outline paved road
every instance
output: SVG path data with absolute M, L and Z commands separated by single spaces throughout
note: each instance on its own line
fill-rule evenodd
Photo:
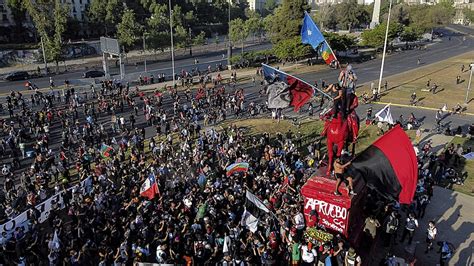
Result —
M 207 69 L 208 65 L 210 65 L 214 68 L 216 64 L 222 63 L 223 65 L 227 65 L 227 57 L 223 58 L 223 52 L 226 57 L 227 55 L 226 51 L 214 51 L 203 55 L 175 60 L 175 70 L 178 74 L 182 69 L 189 70 L 196 67 L 194 63 L 194 59 L 198 59 L 199 63 L 196 65 L 202 70 Z M 151 63 L 147 63 L 147 71 L 159 70 L 160 73 L 164 73 L 169 76 L 172 76 L 171 61 L 164 62 Z M 16 81 L 10 82 L 4 81 L 0 81 L 0 93 L 4 93 L 12 90 L 17 91 L 23 90 L 25 89 L 24 85 L 25 81 Z M 56 75 L 53 78 L 57 84 L 63 84 L 64 80 L 81 79 L 84 71 L 82 70 Z M 137 67 L 132 65 L 127 65 L 125 69 L 125 74 L 130 74 L 140 72 L 144 72 L 144 65 L 140 63 Z M 31 81 L 41 88 L 49 87 L 49 77 L 43 78 L 31 79 Z M 244 51 L 262 50 L 271 48 L 271 44 L 267 43 L 248 46 Z M 109 64 L 109 70 L 112 75 L 118 75 L 120 71 L 110 59 Z M 233 48 L 233 54 L 240 54 L 241 50 L 240 48 Z M 102 65 L 99 64 L 93 69 L 102 70 Z M 209 48 L 213 47 L 209 44 Z
M 445 36 L 440 43 L 433 44 L 427 51 L 407 51 L 388 57 L 386 61 L 386 70 L 387 76 L 418 67 L 416 63 L 418 56 L 427 64 L 442 60 L 454 55 L 466 52 L 474 49 L 473 38 L 467 38 L 466 41 L 462 41 L 462 37 L 453 35 L 450 41 Z M 397 107 L 393 106 L 392 111 L 393 118 L 397 119 L 401 113 L 407 118 L 410 112 L 412 112 L 423 121 L 423 128 L 432 129 L 435 124 L 435 111 L 409 107 Z M 378 69 L 380 66 L 380 60 L 373 60 L 371 61 L 354 65 L 356 71 L 361 82 L 366 82 L 378 78 Z M 254 86 L 249 81 L 238 84 L 237 88 L 244 88 L 247 104 L 251 102 L 261 103 L 265 101 L 265 97 L 259 97 L 259 86 Z M 312 73 L 300 75 L 305 79 L 309 81 L 324 79 L 330 82 L 335 80 L 338 73 L 337 71 L 328 69 L 317 73 Z M 459 126 L 467 127 L 472 121 L 473 116 L 461 116 L 458 115 L 446 117 L 444 123 L 453 128 Z M 60 142 L 60 130 L 59 125 L 51 129 L 51 142 L 50 149 L 58 150 Z M 142 114 L 137 117 L 137 126 L 142 127 L 146 127 L 146 136 L 150 137 L 155 135 L 155 127 L 147 127 Z M 383 106 L 378 105 L 361 105 L 358 110 L 360 117 L 363 118 L 368 107 L 373 107 L 375 112 Z M 163 103 L 165 108 L 170 112 L 172 108 L 171 98 L 166 97 Z M 125 112 L 117 115 L 123 115 L 127 120 L 133 110 L 125 107 Z M 110 116 L 101 116 L 98 122 L 105 123 L 110 121 Z M 30 160 L 24 160 L 22 165 L 27 166 Z M 289 109 L 285 111 L 290 115 L 296 115 Z M 225 92 L 230 92 L 233 90 L 229 88 Z M 184 64 L 192 60 L 183 61 Z M 206 57 L 205 58 L 212 59 L 212 57 Z M 142 101 L 138 101 L 141 106 Z M 271 116 L 267 112 L 266 116 Z

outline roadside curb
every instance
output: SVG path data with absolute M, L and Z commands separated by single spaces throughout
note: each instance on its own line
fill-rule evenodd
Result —
M 373 102 L 373 104 L 383 105 L 387 105 L 389 104 L 393 106 L 410 108 L 417 109 L 421 109 L 435 111 L 439 110 L 440 108 L 427 107 L 421 106 L 415 106 L 403 104 L 394 103 L 384 102 Z M 461 114 L 472 116 L 474 116 L 474 113 L 464 112 Z

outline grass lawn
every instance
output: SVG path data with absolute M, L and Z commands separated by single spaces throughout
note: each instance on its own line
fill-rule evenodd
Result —
M 446 104 L 449 109 L 453 108 L 457 103 L 463 104 L 465 102 L 466 90 L 468 85 L 470 72 L 468 67 L 474 57 L 473 51 L 426 66 L 421 65 L 417 69 L 390 76 L 385 79 L 388 83 L 388 90 L 381 93 L 382 96 L 381 101 L 402 104 L 410 104 L 410 97 L 413 92 L 416 92 L 419 106 L 439 108 Z M 426 89 L 427 80 L 430 80 L 430 87 L 434 83 L 438 84 L 437 94 L 432 94 L 431 92 L 421 91 Z M 363 87 L 360 91 L 361 96 L 364 91 L 371 95 L 370 85 L 372 81 L 377 87 L 378 81 L 374 80 L 363 84 Z M 461 80 L 460 84 L 456 84 L 456 76 L 460 74 Z M 464 63 L 465 69 L 461 74 L 461 67 Z M 469 106 L 473 108 L 474 104 L 471 100 Z M 470 99 L 474 99 L 474 93 L 472 93 Z M 472 110 L 468 106 L 468 112 Z
M 305 146 L 319 138 L 324 125 L 323 121 L 307 118 L 299 122 L 299 126 L 295 125 L 292 121 L 284 120 L 279 123 L 275 120 L 269 119 L 257 119 L 235 120 L 226 122 L 222 124 L 222 127 L 226 127 L 234 124 L 238 127 L 247 129 L 247 134 L 254 135 L 259 135 L 265 132 L 269 133 L 271 138 L 274 138 L 278 132 L 284 134 L 290 130 L 294 133 L 300 132 L 303 136 L 304 151 L 306 151 Z M 361 125 L 360 133 L 358 142 L 356 146 L 356 151 L 358 152 L 362 151 L 377 139 L 377 128 L 373 126 L 366 127 L 365 125 Z M 323 144 L 326 142 L 323 139 Z
M 453 185 L 454 190 L 474 197 L 474 160 L 466 160 L 463 158 L 461 158 L 461 162 L 457 169 L 459 173 L 460 172 L 467 172 L 468 176 L 463 185 Z M 460 137 L 454 137 L 451 143 L 456 144 L 454 145 L 461 144 L 465 150 L 467 147 L 471 147 L 471 149 L 474 149 L 474 140 Z

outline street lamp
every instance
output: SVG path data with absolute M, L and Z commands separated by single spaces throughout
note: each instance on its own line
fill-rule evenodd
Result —
M 144 32 L 143 37 L 143 46 L 144 62 L 144 72 L 147 73 L 147 56 L 145 55 L 146 51 L 146 38 L 148 35 L 148 33 L 146 32 Z
M 189 55 L 192 56 L 192 34 L 191 27 L 188 28 L 189 36 L 189 50 L 190 48 L 189 52 Z
M 170 24 L 171 42 L 171 50 L 172 68 L 172 72 L 173 88 L 175 85 L 175 68 L 174 56 L 174 52 L 173 33 L 173 22 L 172 13 L 173 13 L 172 9 L 171 0 L 169 0 L 169 6 Z
M 391 10 L 392 6 L 392 0 L 390 0 L 389 4 L 389 8 L 387 22 L 386 30 L 385 35 L 384 46 L 382 58 L 381 67 L 378 85 L 377 92 L 378 95 L 380 95 L 380 91 L 382 80 L 384 67 L 384 63 L 385 59 L 386 51 L 388 36 L 389 27 Z
M 228 8 L 228 37 L 227 62 L 228 66 L 232 65 L 230 60 L 232 56 L 232 49 L 230 37 L 230 31 L 231 13 L 231 8 L 232 0 L 228 0 L 229 7 Z
M 471 63 L 470 66 L 470 74 L 469 81 L 466 93 L 465 103 L 467 104 L 468 102 L 468 100 L 470 89 L 472 78 L 473 73 L 474 69 L 474 63 Z

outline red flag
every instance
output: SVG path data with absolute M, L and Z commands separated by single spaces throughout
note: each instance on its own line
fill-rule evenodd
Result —
M 290 87 L 289 89 L 292 96 L 291 102 L 290 105 L 294 107 L 295 112 L 299 110 L 308 100 L 310 100 L 314 93 L 314 92 L 313 88 L 306 83 L 300 80 L 288 75 L 287 77 L 287 81 Z
M 348 170 L 351 173 L 364 178 L 368 185 L 387 197 L 395 199 L 404 204 L 411 204 L 417 187 L 418 171 L 418 165 L 417 158 L 412 143 L 404 131 L 397 125 L 376 141 L 369 147 L 355 158 Z

